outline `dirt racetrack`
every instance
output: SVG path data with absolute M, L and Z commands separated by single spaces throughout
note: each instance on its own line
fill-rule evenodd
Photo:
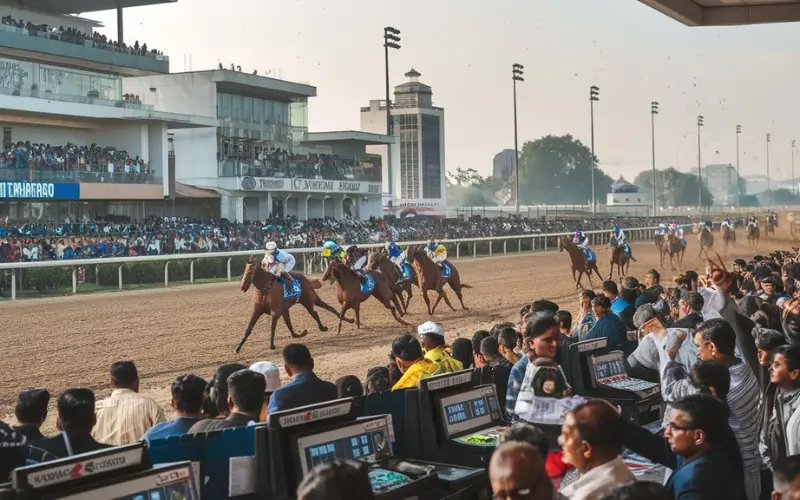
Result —
M 220 363 L 270 360 L 281 366 L 280 347 L 292 341 L 281 320 L 276 335 L 277 351 L 268 351 L 269 322 L 263 316 L 239 356 L 233 352 L 249 320 L 252 295 L 239 292 L 237 282 L 221 284 L 28 300 L 0 304 L 0 315 L 5 318 L 4 348 L 0 354 L 0 368 L 4 381 L 0 389 L 0 418 L 12 423 L 15 395 L 23 388 L 48 388 L 54 398 L 67 387 L 89 387 L 96 390 L 99 399 L 110 393 L 108 370 L 113 360 L 134 359 L 140 372 L 142 392 L 154 397 L 169 411 L 169 383 L 178 375 L 193 373 L 208 379 Z M 459 336 L 469 338 L 477 329 L 488 329 L 498 321 L 517 320 L 519 307 L 535 299 L 547 298 L 574 312 L 577 304 L 566 253 L 551 252 L 482 259 L 455 261 L 464 282 L 474 286 L 463 294 L 470 311 L 450 311 L 442 301 L 434 317 L 446 326 L 448 342 Z M 340 336 L 335 335 L 336 317 L 321 311 L 322 322 L 332 330 L 320 333 L 307 313 L 300 307 L 291 310 L 296 330 L 310 329 L 305 340 L 315 358 L 317 374 L 329 380 L 353 373 L 363 380 L 368 367 L 385 364 L 392 339 L 407 329 L 396 323 L 379 302 L 372 299 L 362 308 L 362 331 L 346 323 Z M 739 245 L 728 252 L 721 252 L 727 264 L 737 257 L 748 258 L 780 248 L 789 249 L 793 241 L 764 238 L 756 249 L 748 247 L 743 231 L 739 230 Z M 637 262 L 631 264 L 629 274 L 642 279 L 649 268 L 659 268 L 659 256 L 652 242 L 632 245 Z M 415 326 L 429 318 L 417 288 L 406 319 Z M 697 258 L 698 242 L 691 234 L 683 269 L 704 270 L 705 264 Z M 324 284 L 321 298 L 338 309 L 333 285 Z M 608 273 L 610 253 L 605 249 L 597 248 L 601 272 Z M 661 271 L 665 284 L 676 275 L 668 266 Z M 45 430 L 54 430 L 55 412 L 52 408 Z M 717 250 L 721 249 L 718 233 L 714 233 Z M 458 304 L 451 290 L 448 296 Z M 594 279 L 595 290 L 601 281 Z

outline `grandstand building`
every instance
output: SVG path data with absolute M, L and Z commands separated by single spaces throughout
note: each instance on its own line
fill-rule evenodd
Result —
M 216 118 L 164 110 L 144 102 L 141 95 L 126 93 L 123 82 L 125 77 L 145 77 L 169 72 L 169 58 L 137 42 L 125 44 L 123 36 L 123 12 L 126 7 L 170 3 L 176 0 L 0 0 L 0 127 L 2 131 L 3 149 L 0 153 L 0 216 L 16 220 L 62 221 L 101 218 L 109 215 L 139 218 L 149 215 L 167 215 L 184 206 L 190 209 L 200 204 L 218 203 L 218 193 L 197 191 L 175 183 L 168 131 L 216 126 Z M 116 41 L 110 40 L 94 31 L 101 25 L 84 16 L 90 12 L 117 9 L 119 27 Z
M 315 87 L 220 67 L 215 70 L 143 76 L 125 79 L 125 92 L 142 96 L 142 102 L 177 113 L 194 113 L 211 117 L 218 122 L 214 127 L 169 130 L 174 140 L 176 181 L 195 190 L 211 191 L 220 195 L 218 216 L 231 220 L 262 220 L 272 216 L 279 217 L 294 216 L 301 220 L 323 217 L 341 218 L 345 216 L 362 219 L 381 215 L 381 165 L 379 156 L 366 154 L 366 146 L 392 142 L 385 135 L 346 131 L 312 133 L 308 131 L 308 99 L 317 95 Z

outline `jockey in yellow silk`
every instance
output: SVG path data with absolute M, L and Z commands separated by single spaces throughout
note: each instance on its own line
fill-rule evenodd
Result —
M 447 259 L 447 251 L 444 245 L 437 243 L 434 239 L 430 239 L 428 244 L 425 248 L 426 253 L 429 258 L 435 263 L 441 267 L 441 263 Z

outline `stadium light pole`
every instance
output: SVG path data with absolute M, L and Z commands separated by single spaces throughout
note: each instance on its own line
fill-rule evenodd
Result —
M 765 138 L 766 146 L 766 161 L 767 183 L 767 194 L 768 206 L 770 209 L 772 204 L 771 181 L 770 175 L 769 152 L 769 145 L 771 141 L 771 134 L 767 133 Z
M 701 155 L 701 129 L 704 125 L 704 118 L 702 115 L 698 115 L 697 120 L 697 150 L 698 172 L 698 215 L 702 210 L 702 178 Z
M 389 49 L 394 49 L 399 50 L 401 47 L 399 43 L 401 39 L 399 35 L 401 31 L 387 25 L 384 29 L 385 69 L 385 89 L 386 111 L 386 135 L 393 138 L 393 131 L 391 111 L 390 89 L 389 68 Z M 388 189 L 391 201 L 393 201 L 393 175 L 392 166 L 391 143 L 387 145 L 387 163 Z
M 652 182 L 653 190 L 652 188 L 653 202 L 653 217 L 657 217 L 656 176 L 655 142 L 655 117 L 659 112 L 659 103 L 654 100 L 651 104 L 650 114 L 651 112 L 651 133 L 652 155 Z
M 742 195 L 741 190 L 740 163 L 739 144 L 740 136 L 742 132 L 742 125 L 736 125 L 736 159 L 737 167 L 736 165 L 737 173 L 737 209 L 741 208 L 740 204 Z
M 590 104 L 590 118 L 591 140 L 591 190 L 592 212 L 594 215 L 596 212 L 595 181 L 595 156 L 594 133 L 594 102 L 599 101 L 599 87 L 592 85 L 590 88 L 589 96 Z
M 524 66 L 515 62 L 512 66 L 513 105 L 514 133 L 514 140 L 515 160 L 514 164 L 515 170 L 515 209 L 518 217 L 520 209 L 519 188 L 519 155 L 518 142 L 517 97 L 516 89 L 517 87 L 517 82 L 523 82 Z
M 792 182 L 792 194 L 796 196 L 796 186 L 795 173 L 794 166 L 795 162 L 796 140 L 792 140 L 791 145 L 791 160 Z

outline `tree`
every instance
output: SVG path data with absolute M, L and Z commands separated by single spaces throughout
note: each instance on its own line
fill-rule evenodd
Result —
M 500 189 L 500 182 L 492 177 L 483 178 L 475 169 L 465 169 L 457 168 L 455 172 L 447 172 L 446 177 L 446 187 L 448 204 L 454 206 L 483 206 L 496 204 L 495 197 L 496 192 Z
M 798 197 L 793 194 L 790 189 L 782 188 L 759 194 L 759 198 L 763 206 L 776 205 L 795 205 L 798 201 Z
M 536 140 L 526 142 L 522 148 L 519 167 L 520 171 L 520 203 L 525 204 L 586 204 L 592 195 L 591 180 L 592 154 L 589 148 L 568 134 L 563 136 L 549 135 Z M 598 202 L 603 202 L 613 182 L 611 178 L 599 169 L 595 169 L 595 195 Z
M 759 207 L 760 203 L 757 195 L 742 195 L 739 199 L 739 203 L 741 207 Z
M 656 185 L 657 201 L 659 206 L 698 206 L 698 180 L 696 175 L 680 172 L 672 168 L 662 170 L 656 170 Z M 652 192 L 653 186 L 653 175 L 651 169 L 639 173 L 633 181 L 644 192 Z M 704 183 L 702 198 L 704 208 L 714 204 L 714 198 Z

